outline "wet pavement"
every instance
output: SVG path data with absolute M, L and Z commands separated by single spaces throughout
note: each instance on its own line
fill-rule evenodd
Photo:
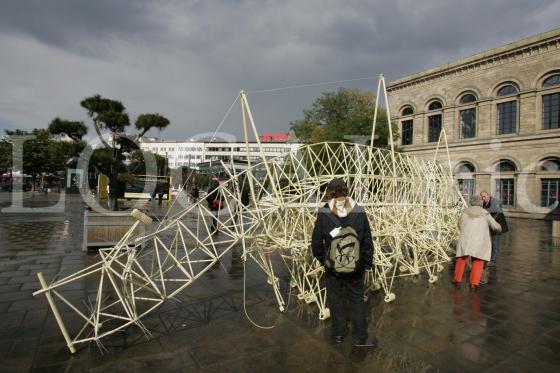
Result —
M 378 337 L 380 345 L 375 351 L 352 348 L 350 339 L 337 347 L 329 341 L 329 322 L 318 321 L 316 307 L 300 302 L 284 288 L 286 298 L 290 298 L 287 312 L 279 314 L 273 293 L 259 269 L 249 262 L 245 274 L 239 251 L 234 250 L 182 294 L 177 301 L 170 301 L 144 321 L 153 336 L 150 341 L 136 328 L 132 328 L 104 342 L 107 350 L 102 354 L 96 345 L 82 346 L 75 355 L 70 354 L 43 297 L 33 298 L 31 293 L 39 287 L 36 274 L 40 269 L 49 280 L 59 273 L 71 273 L 95 261 L 95 254 L 81 252 L 83 205 L 78 197 L 67 196 L 65 214 L 0 214 L 0 367 L 1 371 L 266 371 L 386 371 L 435 372 L 440 371 L 551 372 L 560 370 L 560 248 L 552 244 L 550 222 L 510 219 L 511 231 L 502 237 L 502 249 L 497 268 L 491 272 L 489 284 L 477 292 L 471 292 L 465 287 L 456 290 L 451 284 L 451 269 L 448 265 L 437 283 L 429 286 L 425 277 L 400 279 L 395 290 L 397 297 L 393 303 L 385 304 L 381 292 L 368 299 L 369 333 Z M 57 199 L 55 193 L 51 196 L 26 199 L 24 204 L 45 206 Z M 86 293 L 83 284 L 77 283 L 67 296 L 79 298 Z M 244 279 L 246 284 L 246 298 L 244 303 L 243 290 Z M 0 207 L 6 207 L 6 202 L 0 199 Z M 286 281 L 286 273 L 279 276 Z

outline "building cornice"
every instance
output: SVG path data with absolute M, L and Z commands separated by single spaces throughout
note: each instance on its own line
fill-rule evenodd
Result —
M 394 93 L 404 89 L 432 83 L 437 80 L 449 77 L 459 76 L 465 74 L 505 64 L 514 61 L 532 57 L 536 55 L 560 48 L 560 28 L 536 35 L 496 48 L 437 67 L 392 81 L 387 87 L 388 93 Z
M 553 133 L 544 133 L 532 135 L 518 135 L 514 136 L 479 139 L 471 141 L 453 141 L 448 143 L 448 147 L 450 150 L 455 148 L 464 149 L 484 149 L 490 147 L 496 148 L 498 144 L 502 144 L 505 146 L 512 143 L 523 145 L 523 143 L 529 143 L 533 145 L 543 143 L 548 144 L 552 141 L 557 142 L 560 138 L 560 133 L 556 130 L 549 130 Z M 407 153 L 430 152 L 435 150 L 437 147 L 437 143 L 428 143 L 430 144 L 415 145 L 401 146 L 401 153 Z M 439 147 L 441 149 L 443 145 Z

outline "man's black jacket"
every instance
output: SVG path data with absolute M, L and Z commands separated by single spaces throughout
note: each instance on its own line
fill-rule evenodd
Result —
M 488 211 L 491 215 L 501 226 L 501 230 L 497 232 L 491 231 L 491 235 L 499 235 L 503 233 L 507 233 L 509 230 L 505 216 L 503 213 L 500 201 L 492 196 L 489 202 L 483 202 L 483 208 Z
M 360 260 L 357 266 L 357 272 L 372 268 L 373 256 L 373 245 L 371 231 L 367 216 L 363 207 L 356 204 L 350 213 L 346 217 L 340 218 L 332 212 L 327 204 L 318 210 L 317 218 L 312 235 L 311 245 L 314 257 L 318 259 L 320 263 L 324 265 L 325 261 L 331 242 L 333 238 L 329 233 L 335 228 L 340 227 L 351 226 L 357 233 L 360 243 Z

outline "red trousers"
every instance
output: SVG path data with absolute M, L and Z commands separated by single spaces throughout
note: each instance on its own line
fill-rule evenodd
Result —
M 485 261 L 483 260 L 472 257 L 472 267 L 470 275 L 470 284 L 478 286 L 483 272 L 484 266 Z M 466 264 L 468 260 L 469 256 L 456 257 L 455 275 L 454 278 L 455 281 L 461 283 Z

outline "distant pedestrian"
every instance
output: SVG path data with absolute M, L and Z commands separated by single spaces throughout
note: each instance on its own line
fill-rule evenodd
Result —
M 486 191 L 482 191 L 480 195 L 483 201 L 483 208 L 488 211 L 495 220 L 499 223 L 501 227 L 501 231 L 491 233 L 492 250 L 491 259 L 489 263 L 488 261 L 488 266 L 495 266 L 496 264 L 500 248 L 501 234 L 509 231 L 505 216 L 503 213 L 501 203 L 499 199 L 491 197 Z
M 466 264 L 470 256 L 472 262 L 472 266 L 470 276 L 470 286 L 471 290 L 476 290 L 479 286 L 485 262 L 490 261 L 492 248 L 490 236 L 491 230 L 496 231 L 500 231 L 502 227 L 492 217 L 489 212 L 482 208 L 483 200 L 478 196 L 473 196 L 470 202 L 470 206 L 464 211 L 459 220 L 460 235 L 457 246 L 455 273 L 453 282 L 455 286 L 460 287 Z
M 157 194 L 158 196 L 158 206 L 162 206 L 162 204 L 164 192 L 163 188 L 160 187 Z
M 237 222 L 243 224 L 243 211 L 249 207 L 250 203 L 250 190 L 247 178 L 243 178 L 240 183 L 241 184 L 239 192 L 240 204 L 236 205 L 237 209 L 236 218 Z
M 359 347 L 374 347 L 378 344 L 376 338 L 369 339 L 366 324 L 364 296 L 364 283 L 365 271 L 370 271 L 372 267 L 373 255 L 373 245 L 370 227 L 364 208 L 348 196 L 348 187 L 342 179 L 334 179 L 327 185 L 327 196 L 329 200 L 318 212 L 311 243 L 313 254 L 318 261 L 325 267 L 325 274 L 327 294 L 327 301 L 331 318 L 331 332 L 335 343 L 341 343 L 347 333 L 345 303 L 343 299 L 347 298 L 350 308 L 354 346 Z
M 212 221 L 211 234 L 214 235 L 219 233 L 219 228 L 218 224 L 219 218 L 219 212 L 225 205 L 225 198 L 223 194 L 219 189 L 219 183 L 215 182 L 210 187 L 206 196 L 206 201 L 208 205 L 212 217 Z
M 192 202 L 195 203 L 198 201 L 200 194 L 199 190 L 196 185 L 192 188 L 191 193 Z
M 247 180 L 244 181 L 241 193 L 241 203 L 243 207 L 248 207 L 250 203 L 250 189 Z
M 158 191 L 158 184 L 156 184 L 153 191 L 152 192 L 150 196 L 150 203 L 151 205 L 155 205 L 156 198 Z

